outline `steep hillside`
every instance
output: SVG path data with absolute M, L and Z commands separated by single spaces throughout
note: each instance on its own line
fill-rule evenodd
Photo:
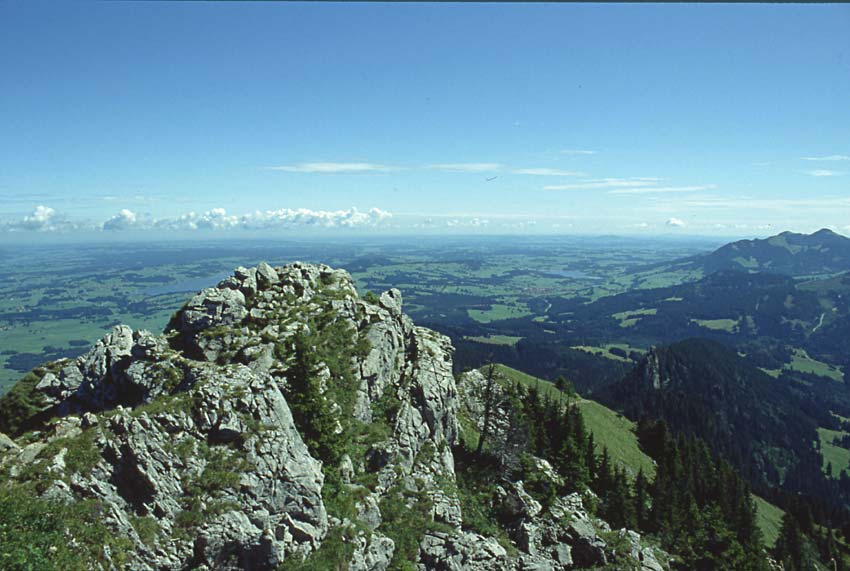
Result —
M 616 465 L 626 468 L 633 478 L 640 470 L 650 479 L 655 473 L 655 463 L 641 448 L 635 433 L 636 424 L 622 415 L 594 400 L 572 396 L 582 412 L 585 424 L 594 437 L 597 447 L 605 448 Z M 782 517 L 784 512 L 779 508 L 758 496 L 754 495 L 758 526 L 763 535 L 766 545 L 773 546 L 778 536 Z M 537 386 L 542 394 L 548 394 L 555 398 L 571 398 L 565 393 L 561 393 L 552 382 L 537 378 L 503 365 L 496 365 L 506 381 L 523 383 L 527 387 Z
M 0 473 L 0 567 L 7 569 L 238 569 L 291 571 L 295 569 L 404 570 L 516 570 L 611 566 L 659 571 L 668 556 L 625 528 L 615 532 L 584 505 L 590 496 L 581 477 L 561 469 L 587 461 L 578 451 L 551 457 L 555 464 L 533 454 L 531 431 L 540 423 L 534 416 L 511 417 L 505 469 L 486 472 L 496 433 L 471 380 L 454 381 L 449 339 L 412 323 L 401 311 L 402 299 L 397 289 L 360 299 L 347 272 L 297 263 L 282 267 L 237 268 L 234 275 L 194 296 L 172 319 L 163 336 L 119 326 L 78 359 L 50 362 L 26 375 L 0 402 Z M 487 445 L 478 456 L 464 446 L 464 435 L 486 434 Z M 584 442 L 582 423 L 571 423 L 577 442 Z M 525 398 L 522 406 L 545 407 L 543 399 Z M 565 421 L 569 412 L 548 407 L 548 412 Z M 493 494 L 478 494 L 481 485 Z
M 494 364 L 499 374 L 498 381 L 503 384 L 517 383 L 529 389 L 534 389 L 546 398 L 565 403 L 576 404 L 581 411 L 585 426 L 593 434 L 599 450 L 607 449 L 611 459 L 617 466 L 625 468 L 633 478 L 641 469 L 647 477 L 652 477 L 655 471 L 653 460 L 641 450 L 634 432 L 635 424 L 620 414 L 593 400 L 583 398 L 575 394 L 559 390 L 553 382 L 538 378 L 502 364 Z

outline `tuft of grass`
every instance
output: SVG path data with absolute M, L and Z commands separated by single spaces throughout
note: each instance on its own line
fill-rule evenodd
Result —
M 64 439 L 64 443 L 67 449 L 64 459 L 66 466 L 67 472 L 85 474 L 93 468 L 101 458 L 101 453 L 94 441 L 97 431 L 89 429 L 76 437 L 68 439 Z
M 131 524 L 144 544 L 150 547 L 155 544 L 160 532 L 160 527 L 157 521 L 153 517 L 147 516 L 142 516 L 130 515 L 129 518 Z

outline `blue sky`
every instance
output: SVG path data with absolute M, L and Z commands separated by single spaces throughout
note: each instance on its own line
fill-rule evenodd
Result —
M 184 230 L 261 232 L 568 233 L 767 235 L 780 230 L 812 231 L 825 225 L 850 234 L 850 7 L 841 5 L 790 5 L 324 4 L 118 2 L 50 4 L 11 1 L 0 4 L 0 226 L 7 236 L 124 231 L 126 235 Z

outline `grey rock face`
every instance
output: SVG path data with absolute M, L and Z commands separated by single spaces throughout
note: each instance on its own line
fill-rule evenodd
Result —
M 78 497 L 99 500 L 109 507 L 105 520 L 131 537 L 137 536 L 128 521 L 130 517 L 153 517 L 160 523 L 162 533 L 179 539 L 162 545 L 156 553 L 139 544 L 137 569 L 179 568 L 187 564 L 205 564 L 216 569 L 273 569 L 277 562 L 292 553 L 306 554 L 318 547 L 329 527 L 321 493 L 324 478 L 320 463 L 311 457 L 296 429 L 288 407 L 275 382 L 268 376 L 258 376 L 245 366 L 232 366 L 223 371 L 199 364 L 195 388 L 163 410 L 124 409 L 100 422 L 104 429 L 88 428 L 97 434 L 95 442 L 103 457 L 89 474 L 71 474 L 71 486 Z M 198 525 L 186 530 L 181 523 L 190 514 L 201 519 Z
M 256 272 L 257 282 L 259 286 L 265 289 L 278 283 L 279 277 L 276 271 L 270 265 L 265 262 L 263 262 L 258 265 Z
M 606 543 L 598 534 L 596 522 L 586 513 L 580 495 L 575 493 L 555 501 L 550 508 L 550 514 L 556 529 L 550 529 L 549 535 L 557 537 L 559 541 L 567 542 L 572 547 L 571 556 L 578 565 L 584 566 L 603 565 L 607 562 Z
M 641 536 L 632 530 L 622 529 L 617 532 L 618 537 L 628 546 L 629 554 L 633 560 L 637 561 L 640 565 L 640 571 L 664 571 L 665 567 L 658 561 L 655 551 L 649 547 L 643 547 L 640 543 Z
M 495 539 L 489 538 L 473 533 L 463 532 L 456 534 L 449 534 L 434 532 L 426 535 L 421 544 L 421 562 L 419 566 L 420 571 L 508 571 L 514 568 L 514 562 L 507 556 L 507 552 Z
M 357 537 L 355 543 L 355 550 L 349 567 L 349 571 L 385 571 L 390 565 L 395 548 L 394 542 L 385 536 L 373 532 L 368 539 L 362 534 Z
M 380 303 L 383 308 L 390 312 L 391 315 L 396 316 L 400 316 L 402 313 L 402 293 L 397 289 L 393 288 L 381 294 L 380 298 Z

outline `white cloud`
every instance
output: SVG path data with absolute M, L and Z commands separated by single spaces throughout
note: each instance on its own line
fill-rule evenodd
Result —
M 302 227 L 325 228 L 339 228 L 372 227 L 392 217 L 391 213 L 374 207 L 365 213 L 353 207 L 347 210 L 326 211 L 301 208 L 258 211 L 242 215 L 228 215 L 224 208 L 215 208 L 201 214 L 193 212 L 174 218 L 161 219 L 154 222 L 155 227 L 176 230 L 224 230 L 234 228 L 253 230 L 284 229 Z
M 561 150 L 560 153 L 567 155 L 592 155 L 598 152 L 594 150 L 574 150 L 568 149 L 566 150 Z
M 214 208 L 199 215 L 193 211 L 173 218 L 166 218 L 155 220 L 152 225 L 153 227 L 171 230 L 222 230 L 240 226 L 240 217 L 228 215 L 225 209 L 221 208 Z
M 586 176 L 586 173 L 548 168 L 525 168 L 523 169 L 514 169 L 510 172 L 513 174 L 539 176 Z
M 693 185 L 689 186 L 667 187 L 652 187 L 632 188 L 620 189 L 609 191 L 609 194 L 616 194 L 620 195 L 629 194 L 669 193 L 680 193 L 695 192 L 712 189 L 716 187 L 716 185 Z
M 399 168 L 385 165 L 371 163 L 341 162 L 309 162 L 292 165 L 273 166 L 267 167 L 270 170 L 274 170 L 287 172 L 325 174 L 357 174 L 377 172 L 390 172 L 400 170 Z
M 68 221 L 66 217 L 58 214 L 53 208 L 43 205 L 38 205 L 30 215 L 24 216 L 21 220 L 0 224 L 0 230 L 16 232 L 21 231 L 48 232 L 60 230 L 70 230 L 76 228 L 76 224 Z
M 670 227 L 681 228 L 686 226 L 686 223 L 682 220 L 678 218 L 673 217 L 673 218 L 668 219 L 665 224 Z
M 500 227 L 515 230 L 525 230 L 534 228 L 538 225 L 538 221 L 534 219 L 528 219 L 515 222 L 503 222 Z
M 17 222 L 0 225 L 0 230 L 13 231 L 101 230 L 106 231 L 139 230 L 172 230 L 181 231 L 238 229 L 255 230 L 304 228 L 341 228 L 374 227 L 393 217 L 391 213 L 377 208 L 362 212 L 355 208 L 334 211 L 302 209 L 285 209 L 257 211 L 240 215 L 230 215 L 224 208 L 214 208 L 202 213 L 191 212 L 177 216 L 155 219 L 149 216 L 141 216 L 128 209 L 124 209 L 100 224 L 73 223 L 57 215 L 53 209 L 45 206 L 38 206 L 33 214 Z
M 137 221 L 137 217 L 135 213 L 127 209 L 123 209 L 118 213 L 103 223 L 102 228 L 107 231 L 129 229 L 136 225 Z
M 634 177 L 630 178 L 614 178 L 590 179 L 577 183 L 562 185 L 552 185 L 544 186 L 544 190 L 581 190 L 598 189 L 644 187 L 655 186 L 660 179 L 653 177 Z
M 42 205 L 37 206 L 32 214 L 24 217 L 20 224 L 23 229 L 27 229 L 41 231 L 46 231 L 52 229 L 52 223 L 55 217 L 55 209 Z
M 445 224 L 448 227 L 483 227 L 489 225 L 490 221 L 488 219 L 484 219 L 476 217 L 469 219 L 454 219 L 446 220 Z
M 297 226 L 309 226 L 329 228 L 341 227 L 348 228 L 360 226 L 373 226 L 393 216 L 392 214 L 377 208 L 373 208 L 366 212 L 361 212 L 353 207 L 347 210 L 327 211 L 315 211 L 308 209 L 285 209 L 261 211 L 246 215 L 241 218 L 241 226 L 252 229 L 283 228 Z
M 442 163 L 440 164 L 432 164 L 427 167 L 431 169 L 452 172 L 467 172 L 472 173 L 493 172 L 501 169 L 502 165 L 498 163 Z
M 802 160 L 811 161 L 850 161 L 850 156 L 846 155 L 839 155 L 834 155 L 823 156 L 813 157 L 802 157 Z
M 804 173 L 814 177 L 824 177 L 839 176 L 843 174 L 843 172 L 821 169 L 816 169 L 818 170 L 804 171 Z

